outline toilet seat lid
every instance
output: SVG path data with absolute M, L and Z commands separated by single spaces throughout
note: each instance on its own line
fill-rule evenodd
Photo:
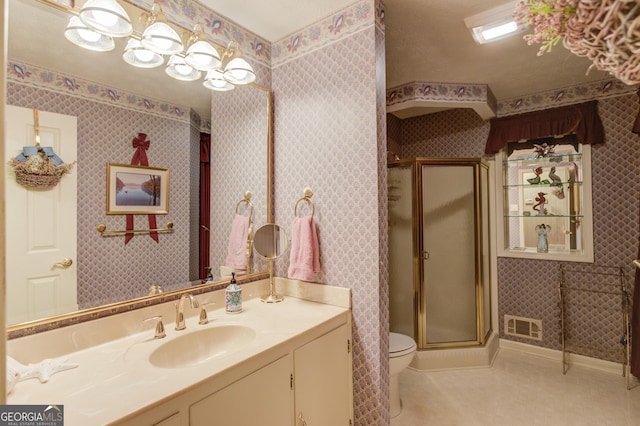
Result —
M 391 354 L 399 352 L 410 351 L 415 350 L 417 345 L 414 340 L 410 337 L 400 333 L 390 332 L 389 335 L 389 351 Z

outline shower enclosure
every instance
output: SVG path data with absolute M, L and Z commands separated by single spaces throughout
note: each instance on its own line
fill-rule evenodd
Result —
M 489 231 L 489 179 L 488 164 L 481 159 L 413 158 L 388 163 L 390 330 L 414 337 L 420 350 L 436 348 L 455 348 L 484 345 L 491 331 Z

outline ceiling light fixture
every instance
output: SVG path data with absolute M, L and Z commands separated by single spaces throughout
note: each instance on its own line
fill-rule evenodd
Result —
M 511 2 L 464 19 L 465 24 L 470 30 L 475 41 L 480 44 L 496 41 L 511 36 L 524 30 L 524 28 L 518 26 L 514 19 L 513 15 L 516 9 L 517 2 Z
M 81 9 L 78 16 L 85 25 L 95 31 L 107 36 L 116 37 L 124 37 L 128 36 L 132 33 L 133 29 L 130 18 L 124 9 L 114 0 L 88 0 Z
M 128 41 L 124 51 L 123 58 L 128 64 L 141 68 L 154 68 L 164 64 L 164 56 L 143 47 L 139 40 L 131 38 Z
M 174 29 L 169 26 L 161 7 L 158 3 L 154 2 L 151 10 L 149 14 L 146 14 L 140 17 L 147 20 L 145 29 L 141 38 L 141 44 L 146 48 L 157 53 L 164 55 L 170 55 L 178 53 L 183 50 L 182 40 Z
M 110 37 L 92 30 L 82 23 L 82 22 L 78 16 L 72 16 L 65 30 L 65 36 L 68 40 L 77 45 L 84 48 L 95 51 L 109 51 L 114 49 L 115 45 L 114 40 Z

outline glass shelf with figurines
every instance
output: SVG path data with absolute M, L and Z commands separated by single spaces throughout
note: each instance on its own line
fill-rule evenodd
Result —
M 533 141 L 523 144 L 519 143 L 509 144 L 497 164 L 500 170 L 497 184 L 502 194 L 499 201 L 503 219 L 499 225 L 499 236 L 504 241 L 499 247 L 499 256 L 582 261 L 593 261 L 591 237 L 592 230 L 590 191 L 590 152 L 573 140 L 568 141 L 558 140 L 550 144 Z

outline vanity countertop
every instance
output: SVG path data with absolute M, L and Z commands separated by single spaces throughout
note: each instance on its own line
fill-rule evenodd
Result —
M 169 400 L 213 378 L 220 378 L 221 383 L 236 380 L 249 373 L 260 364 L 276 358 L 291 345 L 309 333 L 320 335 L 346 322 L 350 311 L 348 308 L 315 302 L 287 296 L 282 303 L 264 303 L 255 298 L 244 302 L 242 312 L 238 314 L 228 314 L 221 308 L 209 311 L 209 324 L 198 325 L 198 311 L 187 309 L 191 315 L 186 320 L 187 330 L 175 331 L 173 321 L 165 323 L 167 337 L 163 339 L 153 339 L 153 328 L 65 355 L 67 363 L 77 363 L 79 367 L 54 374 L 47 383 L 41 383 L 37 378 L 24 380 L 18 383 L 7 398 L 7 404 L 29 404 L 64 405 L 65 425 L 109 424 L 132 416 Z M 159 368 L 149 362 L 148 357 L 154 349 L 179 336 L 222 325 L 241 325 L 252 328 L 256 334 L 255 338 L 243 347 L 192 366 L 175 368 Z M 183 351 L 189 351 L 190 347 L 184 347 Z

